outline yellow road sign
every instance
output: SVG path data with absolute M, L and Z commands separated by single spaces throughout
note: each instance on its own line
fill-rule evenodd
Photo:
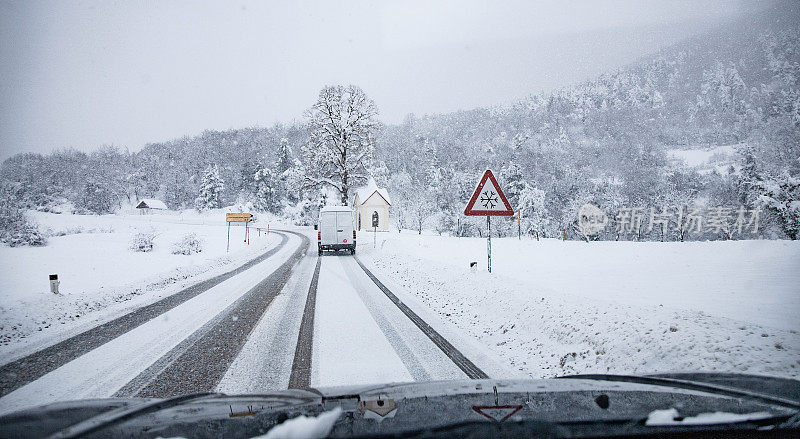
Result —
M 252 222 L 252 214 L 246 213 L 226 213 L 226 222 Z

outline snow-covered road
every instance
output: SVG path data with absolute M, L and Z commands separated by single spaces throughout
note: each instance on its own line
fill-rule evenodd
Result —
M 418 328 L 389 300 L 367 276 L 352 257 L 323 257 L 317 293 L 317 308 L 315 327 L 312 386 L 384 383 L 388 382 L 463 379 L 467 376 Z
M 155 310 L 149 319 L 64 363 L 26 381 L 8 381 L 4 387 L 9 389 L 0 400 L 0 414 L 55 401 L 116 396 L 164 396 L 213 390 L 229 393 L 256 393 L 293 386 L 290 376 L 305 373 L 300 382 L 312 387 L 356 384 L 461 379 L 470 377 L 463 365 L 450 359 L 458 355 L 478 371 L 481 366 L 497 377 L 504 374 L 504 369 L 491 362 L 472 344 L 458 335 L 454 326 L 446 323 L 412 300 L 403 311 L 365 270 L 351 255 L 326 255 L 320 258 L 308 250 L 310 240 L 301 234 L 282 232 L 286 239 L 262 261 L 239 273 L 168 309 Z M 3 366 L 3 377 L 11 377 L 15 369 L 43 361 L 34 354 Z M 298 370 L 297 357 L 306 344 L 310 363 L 305 370 Z M 62 343 L 49 348 L 57 357 Z M 467 356 L 474 356 L 480 366 L 471 363 Z M 423 318 L 434 318 L 430 326 Z M 304 334 L 303 324 L 311 326 Z M 439 332 L 452 340 L 447 342 Z

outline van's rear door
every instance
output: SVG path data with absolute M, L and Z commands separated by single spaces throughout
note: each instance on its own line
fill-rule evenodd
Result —
M 336 212 L 323 212 L 320 216 L 320 238 L 321 244 L 333 244 L 337 242 L 338 237 L 336 221 Z
M 336 212 L 337 232 L 337 242 L 341 244 L 344 243 L 352 243 L 353 219 L 351 212 Z

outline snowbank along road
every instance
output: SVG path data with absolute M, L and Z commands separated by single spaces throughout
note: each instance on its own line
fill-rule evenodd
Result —
M 257 393 L 272 389 L 466 378 L 483 378 L 503 372 L 500 367 L 432 313 L 419 307 L 415 311 L 376 277 L 368 267 L 353 256 L 329 254 L 320 256 L 308 251 L 311 241 L 307 235 L 293 231 L 276 231 L 282 237 L 277 246 L 241 266 L 48 347 L 0 366 L 0 413 L 55 401 L 116 396 L 164 397 L 194 392 Z

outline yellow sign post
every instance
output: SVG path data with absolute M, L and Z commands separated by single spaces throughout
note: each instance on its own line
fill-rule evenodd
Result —
M 230 224 L 233 222 L 245 222 L 245 242 L 249 244 L 249 230 L 248 223 L 252 221 L 252 214 L 248 213 L 226 213 L 226 221 L 228 225 L 227 242 L 227 247 L 226 252 L 230 251 L 229 250 L 230 244 Z

